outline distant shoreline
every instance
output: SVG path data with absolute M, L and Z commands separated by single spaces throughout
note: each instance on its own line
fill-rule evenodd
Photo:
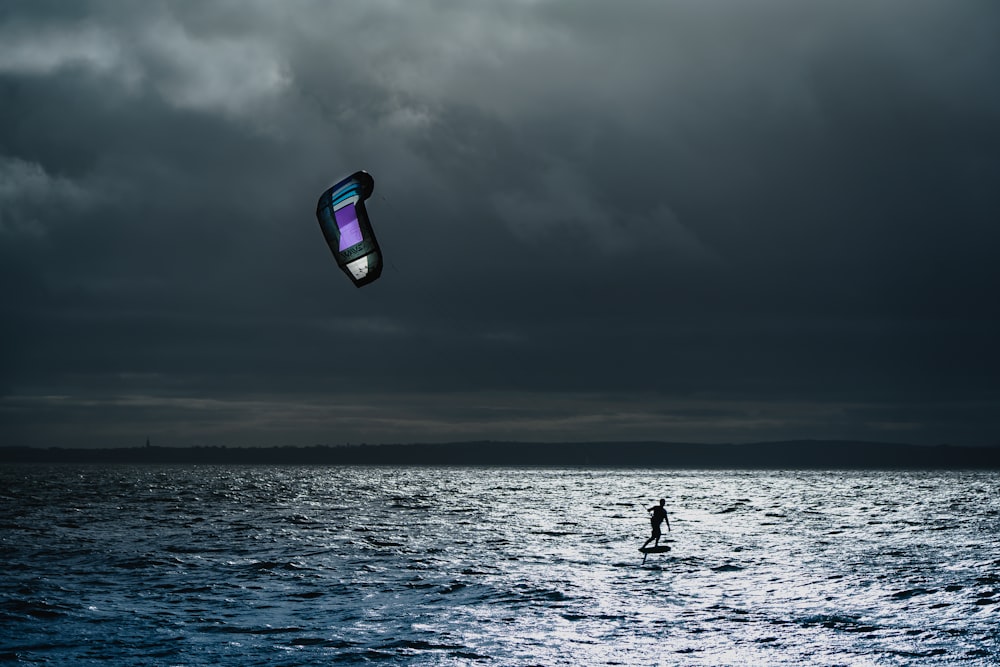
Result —
M 99 449 L 0 447 L 0 463 L 150 464 L 391 465 L 492 466 L 555 466 L 603 468 L 620 467 L 694 469 L 909 469 L 919 470 L 1000 469 L 1000 447 L 930 446 L 872 442 L 803 440 L 744 444 L 711 444 L 648 442 L 535 443 L 486 441 L 431 444 L 399 444 L 293 447 L 167 447 L 155 446 Z

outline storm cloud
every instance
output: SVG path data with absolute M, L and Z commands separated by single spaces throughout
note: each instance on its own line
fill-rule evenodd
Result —
M 0 435 L 3 444 L 94 446 L 141 444 L 295 444 L 485 439 L 746 441 L 779 438 L 859 438 L 927 443 L 1000 443 L 1000 299 L 1000 230 L 1000 6 L 989 1 L 689 2 L 520 0 L 509 2 L 48 2 L 5 2 L 0 15 Z M 377 181 L 368 207 L 388 264 L 379 282 L 358 291 L 338 271 L 315 221 L 315 200 L 328 185 L 360 168 Z

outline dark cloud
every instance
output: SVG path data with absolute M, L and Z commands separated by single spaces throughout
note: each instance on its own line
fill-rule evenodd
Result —
M 133 444 L 152 432 L 173 443 L 296 444 L 481 438 L 738 440 L 831 437 L 981 444 L 998 442 L 1000 308 L 996 296 L 1000 208 L 999 10 L 990 2 L 665 3 L 519 2 L 443 8 L 436 2 L 282 3 L 7 3 L 0 13 L 0 276 L 5 317 L 0 332 L 0 440 L 26 444 Z M 335 267 L 314 221 L 315 198 L 330 182 L 360 167 L 376 175 L 370 208 L 389 264 L 379 283 L 355 291 Z

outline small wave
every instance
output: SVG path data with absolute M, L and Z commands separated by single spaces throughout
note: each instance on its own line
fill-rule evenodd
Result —
M 201 586 L 189 586 L 175 589 L 171 592 L 178 594 L 188 594 L 208 592 L 213 590 L 213 587 L 208 585 Z
M 294 514 L 285 517 L 284 520 L 289 523 L 302 526 L 316 526 L 323 525 L 322 522 L 316 520 L 304 515 Z
M 804 627 L 810 627 L 818 625 L 824 628 L 853 633 L 865 633 L 877 631 L 879 629 L 875 626 L 863 623 L 856 617 L 840 615 L 817 615 L 805 617 L 798 622 Z
M 411 504 L 395 502 L 388 505 L 388 507 L 392 509 L 413 510 L 419 510 L 424 511 L 433 509 L 432 505 L 422 504 Z
M 499 596 L 491 601 L 492 604 L 500 604 L 542 602 L 564 602 L 573 599 L 561 592 L 562 591 L 521 586 L 520 590 L 509 592 Z
M 419 651 L 454 650 L 460 650 L 465 647 L 453 644 L 444 644 L 429 642 L 424 640 L 408 639 L 400 639 L 382 644 L 378 648 L 383 650 L 388 649 L 407 649 Z
M 303 628 L 295 626 L 287 627 L 273 627 L 269 626 L 259 627 L 245 627 L 220 624 L 216 625 L 203 626 L 199 629 L 204 632 L 216 633 L 233 634 L 262 635 L 285 634 L 303 632 Z
M 251 570 L 264 571 L 275 569 L 283 565 L 283 563 L 276 561 L 259 561 L 248 564 L 248 566 Z
M 264 571 L 279 570 L 297 571 L 309 569 L 302 564 L 292 561 L 281 561 L 268 560 L 252 562 L 244 565 L 252 571 Z
M 374 539 L 366 539 L 367 543 L 373 546 L 380 547 L 401 547 L 405 545 L 400 542 L 387 541 L 383 541 Z
M 935 589 L 929 589 L 919 587 L 896 592 L 891 595 L 892 598 L 901 600 L 904 599 L 908 599 L 915 596 L 928 594 L 936 592 Z
M 287 645 L 299 647 L 315 646 L 325 648 L 345 649 L 357 646 L 357 643 L 339 639 L 329 639 L 318 637 L 297 637 L 289 641 Z
M 719 566 L 716 567 L 712 567 L 711 570 L 717 572 L 733 572 L 740 571 L 744 569 L 743 567 L 731 564 L 727 564 Z
M 947 650 L 942 648 L 936 648 L 923 651 L 889 650 L 889 652 L 900 657 L 907 658 L 922 658 L 933 657 L 947 654 Z
M 464 660 L 485 661 L 490 660 L 490 656 L 483 655 L 472 651 L 461 649 L 463 650 L 454 650 L 449 653 L 449 657 L 458 658 L 456 659 Z
M 12 600 L 6 602 L 0 607 L 4 612 L 8 612 L 12 616 L 27 616 L 38 619 L 54 619 L 64 617 L 72 609 L 66 605 L 50 603 L 44 600 Z
M 289 598 L 302 599 L 315 599 L 323 596 L 325 593 L 321 591 L 309 591 L 305 592 L 299 593 L 293 593 L 289 594 Z
M 130 570 L 159 567 L 171 564 L 177 564 L 181 562 L 173 558 L 171 562 L 148 555 L 132 558 L 117 562 L 115 566 L 121 569 Z

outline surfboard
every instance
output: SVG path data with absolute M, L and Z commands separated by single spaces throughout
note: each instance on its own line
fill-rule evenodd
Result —
M 666 545 L 658 545 L 660 546 L 646 547 L 640 547 L 639 551 L 645 554 L 654 553 L 663 553 L 671 551 L 671 547 Z

